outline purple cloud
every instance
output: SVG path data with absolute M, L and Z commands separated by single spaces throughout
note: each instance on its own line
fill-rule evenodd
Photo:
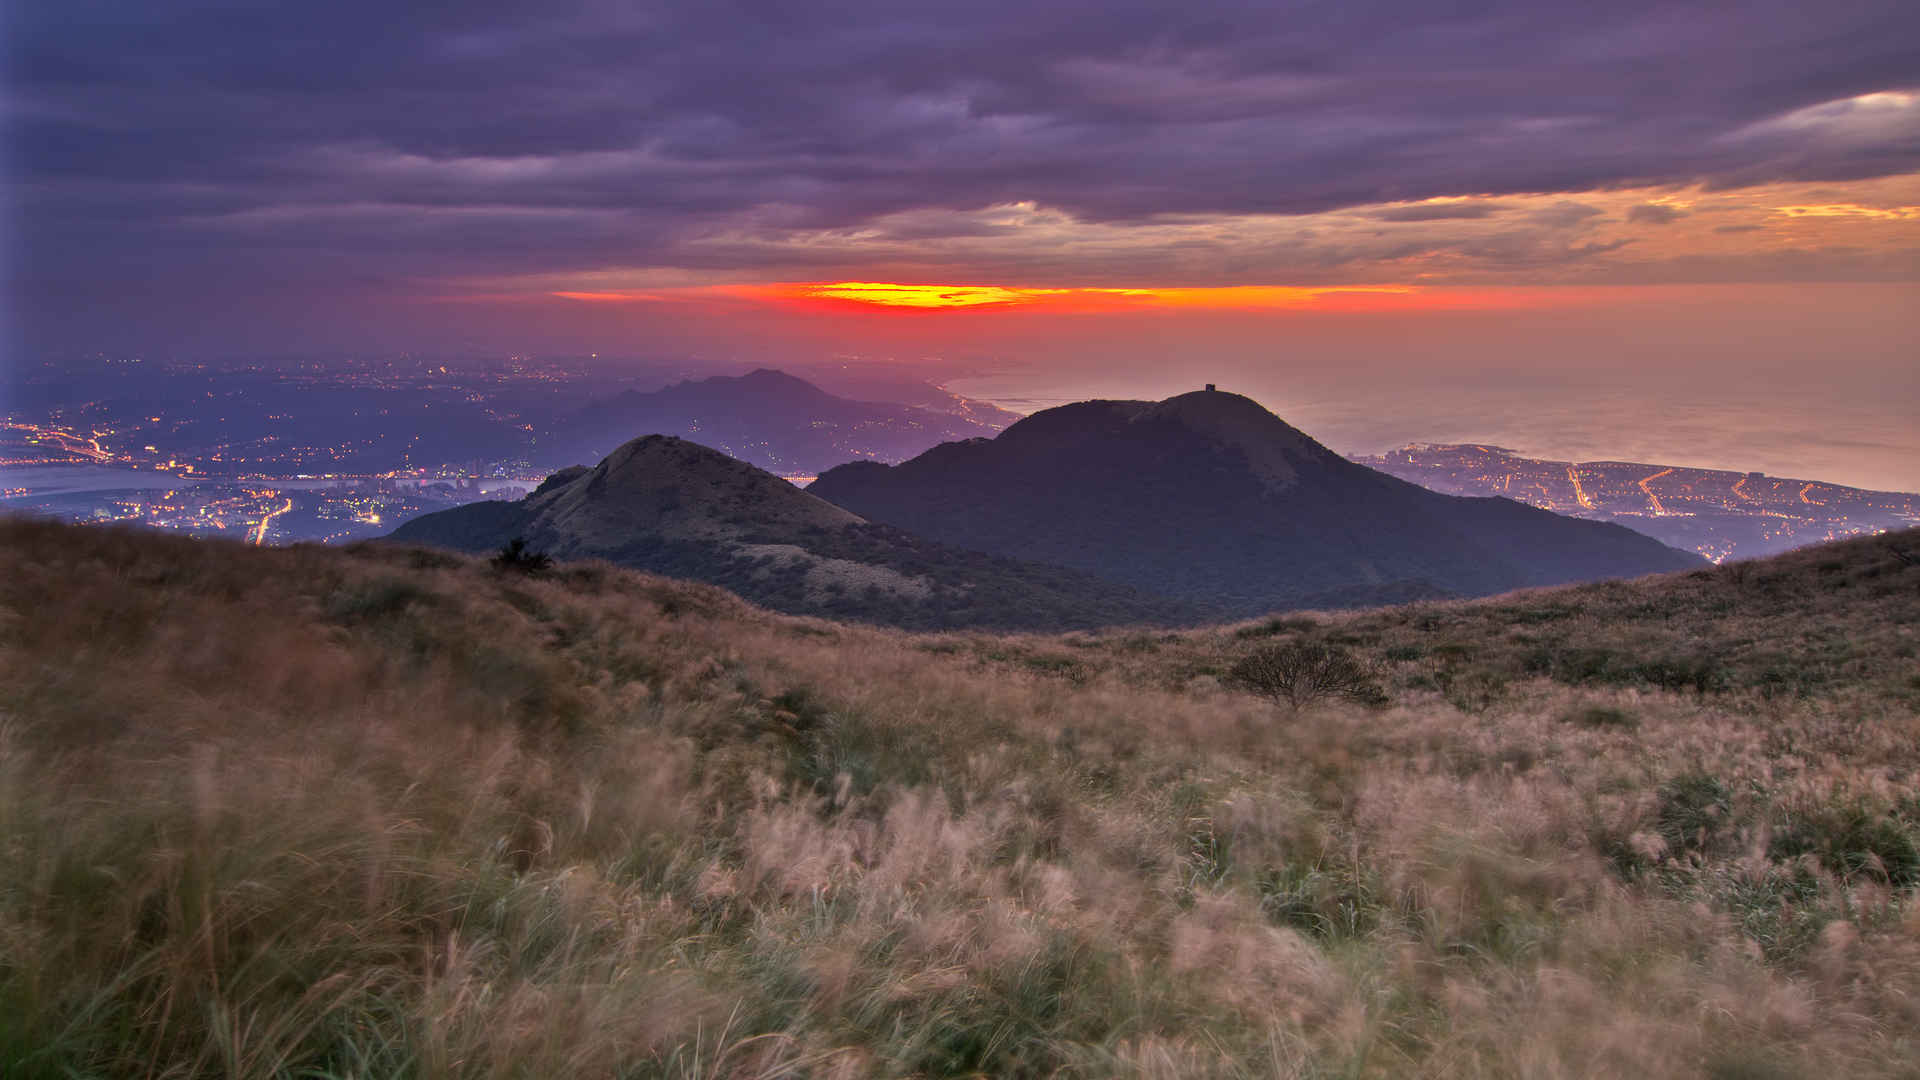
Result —
M 1920 110 L 1844 103 L 1913 83 L 1920 66 L 1920 7 L 1897 0 L 1842 0 L 1822 6 L 1816 34 L 1800 5 L 1482 3 L 1440 15 L 1428 4 L 1306 2 L 1285 12 L 1252 1 L 1175 7 L 1135 0 L 910 5 L 848 0 L 806 6 L 742 0 L 704 4 L 519 3 L 262 5 L 227 0 L 146 5 L 76 0 L 29 6 L 11 16 L 8 147 L 20 309 L 52 313 L 79 284 L 125 297 L 186 281 L 347 289 L 355 283 L 645 266 L 740 269 L 711 238 L 744 229 L 856 229 L 882 216 L 1029 201 L 1092 222 L 1149 222 L 1171 215 L 1291 214 L 1467 194 L 1500 196 L 1639 185 L 1857 179 L 1920 170 Z M 1386 224 L 1484 217 L 1495 206 L 1391 207 L 1374 215 Z M 1582 224 L 1571 206 L 1556 223 Z

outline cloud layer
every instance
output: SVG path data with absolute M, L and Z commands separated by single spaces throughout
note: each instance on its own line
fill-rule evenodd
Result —
M 949 278 L 1043 283 L 1138 281 L 1173 263 L 1194 283 L 1338 281 L 1440 244 L 1448 258 L 1498 270 L 1632 250 L 1633 237 L 1582 235 L 1597 217 L 1669 233 L 1688 224 L 1687 209 L 1642 193 L 1631 206 L 1604 206 L 1581 193 L 1829 185 L 1846 204 L 1853 184 L 1920 173 L 1920 8 L 1906 2 L 1469 4 L 1441 18 L 1430 3 L 1007 3 L 522 3 L 265 5 L 241 2 L 135 5 L 101 1 L 30 5 L 12 16 L 8 106 L 20 300 L 51 311 L 78 293 L 110 294 L 129 312 L 209 292 L 349 295 L 505 279 L 652 273 L 680 281 L 846 278 L 871 240 L 876 258 Z M 1914 257 L 1870 251 L 1878 276 L 1913 274 Z M 1717 220 L 1698 229 L 1737 242 L 1753 223 Z M 1252 221 L 1258 245 L 1220 240 Z M 1051 249 L 1015 241 L 1050 230 Z

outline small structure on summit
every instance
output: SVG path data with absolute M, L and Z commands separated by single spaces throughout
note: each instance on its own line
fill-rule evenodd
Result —
M 1205 391 L 1211 392 L 1216 391 L 1216 384 L 1212 383 L 1205 384 Z

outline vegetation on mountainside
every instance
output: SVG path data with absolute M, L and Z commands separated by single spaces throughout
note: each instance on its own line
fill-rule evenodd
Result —
M 1322 642 L 1297 641 L 1260 647 L 1236 663 L 1229 673 L 1229 683 L 1296 708 L 1323 697 L 1339 697 L 1368 705 L 1385 705 L 1390 700 L 1375 680 L 1373 672 L 1344 648 Z
M 505 543 L 491 561 L 494 568 L 501 571 L 531 575 L 542 573 L 552 568 L 553 561 L 549 555 L 531 549 L 523 537 L 514 537 Z
M 719 590 L 581 563 L 533 577 L 495 573 L 484 560 L 395 547 L 258 549 L 112 530 L 5 521 L 0 589 L 0 1073 L 13 1076 L 935 1076 L 1910 1076 L 1920 1042 L 1920 569 L 1894 553 L 1920 546 L 1912 533 L 1665 578 L 1337 615 L 1299 614 L 1205 631 L 925 636 L 766 614 Z M 1273 648 L 1348 653 L 1389 699 L 1379 708 L 1328 697 L 1283 709 L 1232 684 L 1236 664 Z

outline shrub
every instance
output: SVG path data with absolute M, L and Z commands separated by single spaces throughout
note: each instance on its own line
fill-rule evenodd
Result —
M 445 552 L 422 548 L 414 548 L 407 553 L 407 563 L 412 569 L 421 570 L 446 569 L 460 566 L 463 561 L 462 557 Z
M 1678 776 L 1663 784 L 1660 790 L 1657 814 L 1657 831 L 1670 850 L 1705 852 L 1717 847 L 1727 828 L 1731 811 L 1731 791 L 1718 779 L 1708 774 L 1696 772 Z
M 1565 714 L 1562 718 L 1564 722 L 1591 729 L 1612 728 L 1631 730 L 1639 727 L 1639 721 L 1632 713 L 1616 707 L 1606 706 L 1587 706 Z
M 1847 879 L 1865 876 L 1899 887 L 1920 883 L 1920 845 L 1898 817 L 1859 802 L 1823 808 L 1808 814 L 1795 816 L 1776 832 L 1769 845 L 1769 855 L 1775 858 L 1787 858 L 1807 854 L 1815 855 L 1828 870 Z
M 551 568 L 553 561 L 547 554 L 530 550 L 524 538 L 516 536 L 504 546 L 491 562 L 494 567 L 502 572 L 514 572 L 531 575 L 541 573 Z
M 394 615 L 417 603 L 428 604 L 435 602 L 436 598 L 433 593 L 415 582 L 400 578 L 381 578 L 337 589 L 326 599 L 325 610 L 328 617 L 339 620 L 368 620 Z
M 1297 708 L 1320 697 L 1338 697 L 1375 707 L 1385 705 L 1389 699 L 1373 676 L 1373 671 L 1345 649 L 1321 643 L 1296 642 L 1258 649 L 1234 665 L 1229 674 L 1229 681 L 1250 691 Z
M 1690 690 L 1702 694 L 1724 691 L 1730 684 L 1729 673 L 1717 659 L 1706 655 L 1646 656 L 1597 647 L 1538 646 L 1522 659 L 1523 670 L 1529 674 L 1540 674 L 1569 685 L 1650 686 L 1676 693 Z
M 1460 670 L 1450 667 L 1443 667 L 1434 673 L 1433 680 L 1448 702 L 1461 712 L 1472 713 L 1483 712 L 1505 695 L 1508 688 L 1507 679 L 1495 672 L 1477 669 Z
M 1387 901 L 1366 868 L 1343 860 L 1331 860 L 1312 865 L 1294 863 L 1262 869 L 1254 878 L 1253 887 L 1262 914 L 1275 925 L 1286 926 L 1322 939 L 1359 938 L 1378 926 L 1387 912 Z
M 1275 616 L 1255 625 L 1243 627 L 1235 632 L 1236 637 L 1243 640 L 1284 634 L 1309 632 L 1317 628 L 1317 622 L 1311 618 L 1300 616 Z
M 1726 909 L 1743 936 L 1761 948 L 1764 958 L 1776 963 L 1791 963 L 1800 959 L 1816 944 L 1822 930 L 1835 918 L 1836 912 L 1823 893 L 1818 877 L 1804 866 L 1771 865 L 1757 872 L 1710 874 L 1707 891 L 1715 906 Z

